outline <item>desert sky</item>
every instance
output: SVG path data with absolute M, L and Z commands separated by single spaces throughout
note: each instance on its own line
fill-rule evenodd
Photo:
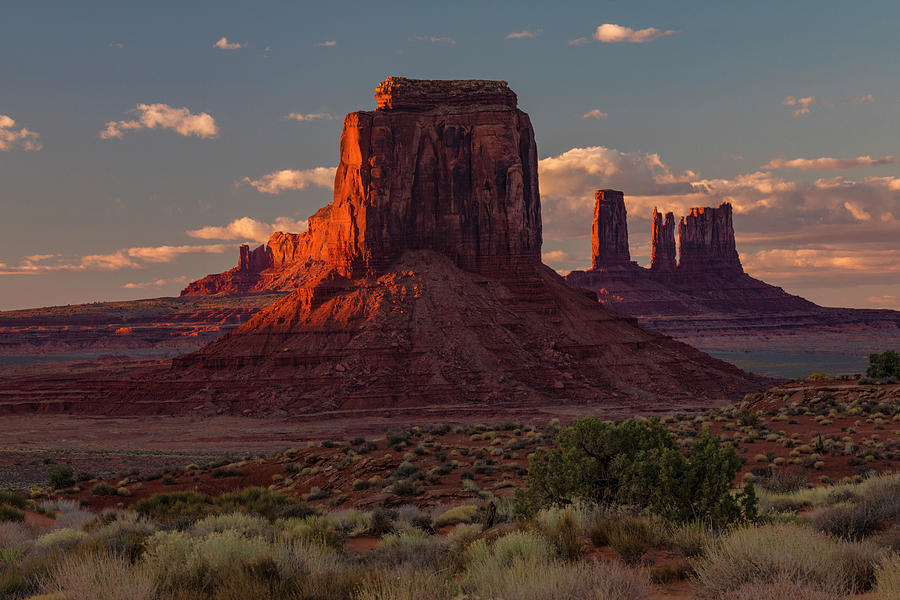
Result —
M 539 149 L 545 262 L 562 272 L 589 266 L 593 189 L 613 188 L 625 191 L 633 259 L 648 265 L 651 207 L 683 214 L 690 207 L 732 202 L 738 247 L 745 269 L 752 275 L 828 306 L 900 308 L 900 38 L 896 34 L 900 4 L 889 2 L 850 3 L 827 0 L 795 2 L 491 2 L 88 2 L 6 2 L 0 17 L 0 309 L 177 295 L 187 282 L 234 266 L 239 243 L 261 244 L 274 230 L 301 232 L 309 215 L 329 201 L 344 114 L 374 108 L 373 89 L 384 77 L 506 79 L 534 124 Z

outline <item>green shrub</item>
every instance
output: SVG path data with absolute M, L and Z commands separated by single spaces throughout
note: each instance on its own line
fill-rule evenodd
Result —
M 5 504 L 18 509 L 25 509 L 28 505 L 28 499 L 23 495 L 19 493 L 10 491 L 0 491 L 0 505 Z
M 104 482 L 100 482 L 94 486 L 91 490 L 92 495 L 100 496 L 104 496 L 117 495 L 117 489 L 111 485 Z
M 37 547 L 45 550 L 56 549 L 66 553 L 72 551 L 83 541 L 87 538 L 87 534 L 82 531 L 78 531 L 71 529 L 61 529 L 44 534 L 38 537 L 35 543 Z
M 869 361 L 870 365 L 867 370 L 866 374 L 868 377 L 875 378 L 900 377 L 900 354 L 892 350 L 888 350 L 880 354 L 874 353 L 869 355 Z
M 755 506 L 751 498 L 735 498 L 730 492 L 733 480 L 741 465 L 733 447 L 722 444 L 705 429 L 686 454 L 682 455 L 670 433 L 658 421 L 627 420 L 619 424 L 613 424 L 590 417 L 576 420 L 557 435 L 558 448 L 549 452 L 538 452 L 531 458 L 527 478 L 528 490 L 517 497 L 519 512 L 524 515 L 548 504 L 565 504 L 579 499 L 593 503 L 644 507 L 678 522 L 703 518 L 725 523 L 755 516 L 741 512 L 744 504 L 755 514 Z
M 48 470 L 48 477 L 52 487 L 59 490 L 73 486 L 75 482 L 73 478 L 74 471 L 71 467 L 61 465 L 59 466 L 55 466 Z
M 439 569 L 446 560 L 446 546 L 441 538 L 429 535 L 418 529 L 408 529 L 399 533 L 389 534 L 383 537 L 373 555 L 373 559 L 385 564 L 393 566 L 407 565 L 417 568 Z
M 274 520 L 284 513 L 289 507 L 297 505 L 297 501 L 275 491 L 259 487 L 248 487 L 236 492 L 227 493 L 215 498 L 213 502 L 222 512 L 235 512 L 239 511 L 257 514 L 270 520 Z
M 121 556 L 92 553 L 67 556 L 51 569 L 41 591 L 55 598 L 64 598 L 68 600 L 88 600 L 92 599 L 115 600 L 150 600 L 155 598 L 157 585 L 152 573 L 146 568 L 139 565 L 133 565 L 126 559 Z

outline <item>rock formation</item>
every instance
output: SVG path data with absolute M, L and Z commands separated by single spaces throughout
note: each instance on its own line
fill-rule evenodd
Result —
M 616 198 L 617 214 L 625 215 L 623 192 L 599 189 L 592 233 L 592 246 L 595 250 L 592 269 L 572 271 L 566 278 L 569 283 L 595 292 L 603 303 L 622 312 L 639 317 L 658 315 L 698 315 L 724 312 L 733 313 L 776 314 L 817 311 L 822 308 L 802 298 L 788 294 L 782 289 L 755 279 L 744 273 L 736 248 L 731 205 L 723 202 L 719 207 L 692 208 L 687 216 L 681 218 L 679 226 L 679 259 L 676 264 L 674 233 L 674 215 L 668 212 L 664 218 L 654 207 L 651 224 L 651 268 L 645 269 L 632 262 L 625 269 L 620 258 L 627 250 L 621 249 L 623 227 L 616 230 L 604 225 L 605 211 L 600 205 L 609 197 Z M 605 253 L 603 260 L 598 260 L 597 248 L 617 248 L 616 253 Z
M 712 271 L 720 273 L 730 273 L 739 274 L 743 272 L 736 248 L 732 217 L 732 206 L 726 201 L 715 208 L 692 208 L 687 216 L 681 218 L 679 225 L 679 246 L 680 258 L 678 268 L 684 272 Z
M 663 216 L 654 206 L 652 218 L 651 241 L 651 270 L 658 273 L 674 273 L 677 265 L 674 231 L 676 227 L 673 212 L 667 212 L 663 220 Z
M 172 374 L 181 384 L 203 385 L 218 397 L 237 403 L 274 403 L 288 410 L 313 407 L 367 407 L 493 400 L 625 401 L 637 398 L 723 398 L 761 386 L 760 381 L 678 342 L 636 327 L 632 319 L 607 311 L 591 297 L 573 289 L 540 261 L 541 222 L 534 134 L 528 116 L 516 107 L 516 95 L 502 82 L 464 81 L 421 81 L 391 77 L 376 88 L 377 111 L 350 113 L 344 122 L 333 202 L 311 217 L 308 231 L 292 239 L 292 253 L 281 253 L 285 243 L 268 244 L 273 266 L 261 272 L 281 286 L 290 278 L 269 276 L 269 272 L 289 272 L 294 291 L 235 331 L 174 362 Z M 614 238 L 611 257 L 629 262 L 622 195 L 598 195 Z
M 605 189 L 595 191 L 595 206 L 591 237 L 592 243 L 592 264 L 594 269 L 599 269 L 608 266 L 630 262 L 630 253 L 628 240 L 627 219 L 623 192 L 614 190 Z

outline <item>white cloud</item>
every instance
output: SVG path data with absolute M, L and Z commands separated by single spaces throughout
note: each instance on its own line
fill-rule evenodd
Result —
M 457 43 L 454 38 L 443 36 L 445 37 L 431 36 L 423 36 L 415 36 L 414 40 L 421 41 L 427 41 L 431 43 L 446 43 L 452 45 Z
M 305 113 L 291 112 L 284 118 L 300 121 L 325 120 L 333 120 L 337 117 L 329 113 L 324 112 L 314 113 Z
M 0 275 L 32 274 L 50 272 L 75 271 L 111 271 L 143 268 L 146 263 L 170 263 L 182 256 L 192 254 L 216 254 L 233 250 L 233 244 L 208 244 L 206 245 L 196 245 L 141 247 L 125 248 L 106 254 L 92 254 L 74 258 L 58 254 L 33 255 L 24 259 L 20 265 L 11 267 L 7 266 L 4 271 L 0 271 Z M 55 261 L 48 260 L 55 257 Z
M 242 182 L 247 183 L 261 192 L 271 194 L 277 194 L 283 191 L 304 189 L 310 186 L 327 187 L 333 187 L 337 167 L 316 167 L 311 169 L 301 170 L 286 169 L 267 174 L 256 180 L 252 180 L 248 177 L 243 178 Z
M 303 233 L 307 227 L 307 220 L 296 220 L 289 217 L 278 217 L 274 223 L 269 224 L 258 221 L 249 217 L 244 217 L 235 220 L 224 226 L 208 226 L 185 232 L 192 237 L 202 239 L 237 240 L 249 240 L 259 242 L 265 242 L 274 233 L 278 231 L 292 233 Z
M 322 47 L 333 47 L 337 45 L 337 42 L 334 40 L 327 40 L 325 41 L 316 43 L 315 46 Z
M 786 160 L 780 157 L 771 160 L 761 168 L 766 169 L 787 169 L 810 170 L 830 170 L 835 171 L 861 167 L 892 164 L 897 164 L 900 160 L 892 156 L 873 157 L 869 156 L 861 156 L 854 158 L 834 158 L 824 157 L 812 159 L 801 158 Z
M 227 50 L 234 50 L 246 47 L 247 43 L 229 42 L 226 36 L 222 36 L 219 40 L 215 42 L 213 46 L 220 49 Z
M 514 32 L 507 35 L 505 39 L 514 39 L 533 38 L 538 36 L 543 33 L 543 29 L 529 30 L 526 28 L 519 32 Z
M 15 121 L 9 116 L 0 114 L 0 151 L 8 151 L 19 148 L 28 151 L 37 151 L 42 149 L 42 145 L 39 139 L 39 134 L 31 130 L 24 128 L 17 130 L 15 128 Z
M 122 138 L 125 131 L 144 129 L 170 129 L 183 136 L 197 136 L 201 138 L 213 138 L 218 136 L 218 128 L 212 116 L 207 113 L 192 114 L 187 107 L 177 108 L 164 104 L 138 104 L 133 111 L 137 113 L 139 117 L 135 120 L 119 121 L 110 121 L 106 123 L 106 127 L 100 134 L 101 139 Z
M 799 98 L 789 95 L 784 99 L 782 103 L 787 106 L 794 106 L 798 107 L 794 111 L 794 116 L 798 116 L 808 114 L 811 109 L 810 107 L 816 102 L 816 98 L 813 96 Z
M 636 30 L 629 27 L 606 23 L 597 27 L 593 34 L 593 39 L 606 43 L 615 43 L 620 42 L 641 43 L 648 42 L 666 36 L 676 35 L 680 33 L 680 30 L 661 30 L 654 27 Z
M 608 113 L 600 111 L 599 109 L 593 109 L 586 113 L 581 117 L 584 119 L 588 119 L 590 118 L 599 120 L 604 119 L 608 117 Z
M 171 284 L 180 284 L 185 283 L 189 280 L 185 275 L 173 278 L 165 279 L 159 279 L 147 282 L 141 282 L 127 283 L 123 285 L 123 288 L 128 289 L 141 289 L 153 287 L 160 287 Z

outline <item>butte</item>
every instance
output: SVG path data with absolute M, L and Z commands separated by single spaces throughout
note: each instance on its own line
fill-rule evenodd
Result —
M 233 410 L 296 412 L 495 402 L 589 403 L 658 406 L 723 402 L 771 383 L 661 334 L 639 328 L 633 318 L 605 309 L 591 293 L 572 288 L 556 272 L 541 263 L 542 232 L 535 137 L 528 114 L 517 108 L 517 98 L 504 81 L 390 79 L 376 87 L 377 110 L 350 113 L 344 121 L 333 201 L 313 215 L 304 234 L 279 234 L 258 250 L 243 249 L 240 268 L 193 283 L 186 291 L 288 289 L 292 292 L 235 330 L 198 351 L 175 359 L 167 380 L 177 383 L 184 401 L 209 400 Z

